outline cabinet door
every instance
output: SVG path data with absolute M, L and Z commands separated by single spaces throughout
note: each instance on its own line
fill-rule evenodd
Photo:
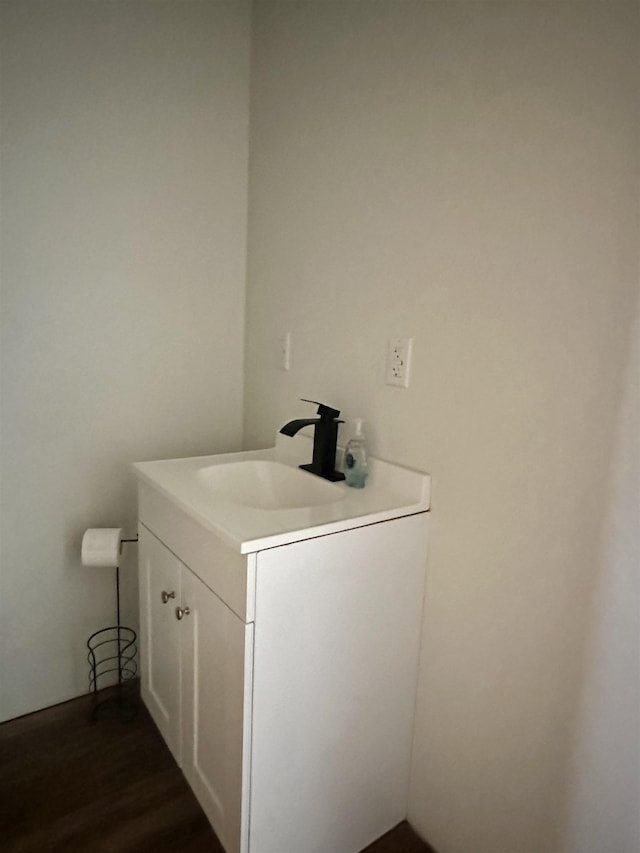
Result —
M 180 562 L 160 541 L 141 525 L 139 536 L 139 557 L 141 692 L 145 703 L 178 764 L 181 764 L 180 678 L 180 624 L 176 618 L 175 610 L 180 598 Z
M 248 848 L 248 809 L 252 666 L 253 654 L 253 625 L 244 623 L 188 569 L 183 568 L 181 605 L 190 609 L 182 621 L 183 772 L 228 853 L 244 853 Z

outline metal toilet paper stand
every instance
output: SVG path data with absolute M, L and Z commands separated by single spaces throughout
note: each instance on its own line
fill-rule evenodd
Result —
M 107 717 L 117 717 L 126 721 L 135 718 L 138 708 L 137 647 L 137 634 L 133 629 L 121 625 L 120 612 L 120 569 L 118 564 L 115 569 L 116 591 L 116 624 L 93 633 L 87 640 L 89 671 L 89 684 L 92 695 L 92 708 L 90 717 L 92 721 Z M 134 539 L 120 539 L 121 543 L 137 543 L 138 537 Z

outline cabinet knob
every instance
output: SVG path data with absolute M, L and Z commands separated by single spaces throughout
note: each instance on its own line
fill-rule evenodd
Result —
M 161 593 L 162 602 L 165 604 L 170 600 L 168 599 L 174 599 L 175 597 L 175 591 L 168 592 L 164 590 Z
M 177 606 L 175 611 L 177 620 L 182 620 L 184 616 L 189 615 L 190 613 L 190 609 L 188 606 L 184 607 Z

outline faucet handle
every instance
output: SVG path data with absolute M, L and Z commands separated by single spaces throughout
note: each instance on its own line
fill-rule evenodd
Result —
M 311 403 L 318 406 L 317 414 L 324 420 L 334 420 L 339 419 L 340 411 L 317 401 L 309 400 L 305 398 L 301 398 L 301 401 Z M 339 421 L 340 423 L 344 423 L 344 421 Z

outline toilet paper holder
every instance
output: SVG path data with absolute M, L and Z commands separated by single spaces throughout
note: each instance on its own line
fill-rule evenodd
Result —
M 106 717 L 118 717 L 126 721 L 133 719 L 137 715 L 138 705 L 137 635 L 132 628 L 121 625 L 120 606 L 120 568 L 118 564 L 115 568 L 115 582 L 116 624 L 99 630 L 90 635 L 87 641 L 89 670 L 89 685 L 92 696 L 92 707 L 90 717 L 92 721 Z M 120 539 L 119 553 L 122 553 L 122 543 L 138 543 L 138 537 L 131 539 Z

